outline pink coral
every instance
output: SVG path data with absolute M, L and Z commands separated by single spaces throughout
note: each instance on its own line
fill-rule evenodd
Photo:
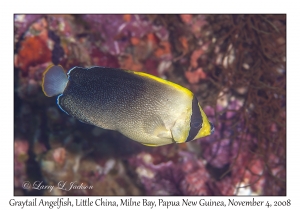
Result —
M 183 22 L 187 24 L 191 23 L 193 16 L 190 14 L 181 14 L 180 17 Z
M 23 183 L 26 179 L 27 178 L 26 169 L 26 162 L 28 159 L 28 152 L 29 146 L 28 141 L 21 139 L 15 139 L 14 146 L 14 184 L 15 188 L 21 188 Z
M 53 157 L 54 161 L 58 163 L 59 164 L 63 164 L 65 162 L 66 156 L 66 152 L 65 148 L 61 147 L 56 149 L 53 152 Z
M 28 152 L 29 146 L 28 141 L 24 140 L 16 139 L 14 143 L 14 153 L 16 157 L 17 155 L 17 157 L 22 155 L 26 155 Z
M 216 186 L 210 188 L 215 192 L 216 195 L 234 195 L 235 189 L 236 191 L 235 184 L 231 182 L 234 181 L 230 178 L 232 177 L 224 177 L 223 179 L 215 183 Z
M 202 68 L 197 68 L 197 70 L 195 71 L 187 71 L 185 72 L 185 76 L 190 84 L 197 84 L 201 79 L 205 79 L 206 77 L 206 75 Z
M 95 31 L 100 32 L 102 37 L 104 41 L 102 45 L 103 49 L 107 52 L 113 55 L 119 55 L 125 52 L 125 50 L 130 44 L 131 37 L 135 37 L 140 38 L 144 36 L 149 33 L 155 33 L 161 40 L 165 40 L 168 36 L 168 32 L 165 28 L 161 27 L 154 27 L 151 22 L 146 20 L 140 15 L 87 15 L 83 15 L 82 18 L 90 25 L 91 29 Z
M 203 155 L 206 160 L 215 167 L 220 168 L 221 168 L 230 162 L 231 162 L 232 159 L 231 152 L 230 140 L 229 139 L 225 139 L 220 141 L 215 142 L 209 146 L 208 147 L 204 146 L 204 148 Z
M 19 15 L 14 15 L 15 25 L 16 30 L 16 34 L 18 37 L 18 38 L 25 33 L 28 29 L 30 25 L 42 17 L 42 15 L 37 14 L 33 14 L 29 15 L 17 14 Z
M 117 68 L 119 67 L 118 60 L 116 57 L 106 53 L 101 52 L 99 49 L 95 48 L 93 48 L 91 54 L 91 56 L 93 64 L 94 65 L 109 67 L 113 68 Z
M 192 154 L 188 152 L 180 152 L 171 160 L 165 162 L 161 159 L 154 164 L 154 157 L 158 154 L 151 154 L 143 152 L 136 156 L 129 159 L 131 165 L 137 168 L 137 172 L 141 182 L 145 188 L 148 195 L 211 195 L 212 193 L 208 186 L 210 176 L 207 170 L 203 161 L 197 158 Z
M 184 177 L 184 179 L 181 183 L 181 187 L 183 190 L 184 195 L 210 195 L 208 187 L 207 188 L 206 184 L 209 179 L 209 175 L 205 169 L 201 170 L 197 170 L 196 172 L 188 174 Z

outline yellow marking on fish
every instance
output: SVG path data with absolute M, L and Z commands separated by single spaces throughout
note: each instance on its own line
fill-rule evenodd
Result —
M 189 90 L 177 84 L 163 79 L 146 73 L 142 72 L 139 72 L 131 71 L 135 74 L 145 77 L 149 78 L 164 84 L 169 85 L 182 92 L 183 92 L 192 98 L 193 97 L 193 93 Z
M 160 145 L 153 144 L 141 143 L 146 146 L 155 147 L 159 146 Z
M 211 134 L 211 128 L 210 124 L 206 115 L 199 104 L 198 105 L 200 109 L 201 114 L 203 121 L 202 127 L 195 138 L 196 139 L 198 138 L 207 136 Z

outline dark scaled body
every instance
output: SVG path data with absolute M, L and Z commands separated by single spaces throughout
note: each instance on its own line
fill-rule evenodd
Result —
M 55 87 L 56 80 L 62 80 L 58 84 L 61 94 L 57 97 L 57 102 L 60 108 L 65 112 L 83 122 L 88 123 L 106 129 L 115 130 L 132 139 L 149 146 L 156 146 L 168 144 L 175 142 L 180 143 L 204 136 L 209 134 L 211 130 L 211 126 L 208 122 L 205 114 L 199 105 L 197 100 L 189 90 L 178 85 L 156 77 L 140 72 L 136 72 L 118 69 L 101 67 L 96 66 L 87 69 L 79 67 L 75 67 L 68 72 L 68 78 L 62 78 L 61 73 L 50 74 L 52 72 L 59 72 L 58 67 L 51 67 L 45 74 L 45 82 L 43 81 L 43 89 L 46 95 L 51 96 L 57 94 L 48 86 Z M 189 121 L 193 119 L 192 123 Z M 189 127 L 193 125 L 192 129 Z

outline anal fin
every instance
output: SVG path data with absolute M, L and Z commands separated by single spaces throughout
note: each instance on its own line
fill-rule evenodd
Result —
M 141 143 L 146 146 L 155 147 L 159 146 L 160 145 L 153 144 Z

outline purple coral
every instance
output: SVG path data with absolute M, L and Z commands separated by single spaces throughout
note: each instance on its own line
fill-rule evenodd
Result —
M 143 152 L 136 156 L 129 159 L 130 164 L 135 168 L 140 180 L 144 187 L 147 195 L 209 195 L 210 193 L 209 189 L 206 187 L 206 183 L 209 179 L 209 174 L 206 170 L 205 165 L 202 160 L 198 159 L 192 154 L 188 152 L 184 152 L 180 151 L 175 159 L 164 162 L 154 163 L 156 158 L 152 157 L 159 154 L 152 154 Z
M 41 18 L 44 15 L 33 14 L 29 15 L 25 15 L 19 14 L 18 15 L 14 15 L 15 26 L 16 30 L 15 32 L 18 38 L 22 36 L 28 29 L 31 24 Z
M 226 108 L 220 105 L 217 105 L 216 110 L 217 113 L 224 113 L 218 116 L 215 116 L 215 110 L 211 107 L 208 106 L 204 108 L 205 112 L 207 115 L 210 121 L 214 123 L 215 129 L 214 134 L 204 138 L 198 141 L 203 151 L 203 156 L 213 167 L 221 168 L 227 164 L 231 162 L 232 159 L 236 157 L 238 150 L 239 146 L 238 141 L 234 141 L 237 139 L 246 137 L 242 133 L 237 136 L 233 136 L 233 133 L 230 128 L 232 123 L 231 120 L 236 116 L 237 112 L 241 107 L 241 103 L 235 100 L 231 100 Z M 244 129 L 243 122 L 241 121 L 235 125 L 234 130 L 240 130 L 240 131 Z M 214 119 L 218 119 L 218 122 L 213 122 L 216 120 Z M 253 139 L 249 136 L 248 134 L 248 138 Z
M 203 157 L 211 164 L 215 167 L 220 168 L 221 168 L 227 164 L 231 161 L 231 151 L 230 140 L 228 139 L 223 139 L 223 140 L 215 142 L 211 144 L 204 142 L 201 144 L 203 148 Z
M 126 18 L 122 15 L 83 15 L 82 18 L 84 20 L 91 26 L 92 30 L 96 31 L 101 33 L 101 35 L 104 40 L 102 46 L 106 52 L 108 52 L 113 55 L 118 55 L 124 53 L 126 48 L 129 44 L 130 37 L 136 37 L 140 38 L 144 36 L 148 33 L 153 32 L 157 34 L 160 39 L 165 40 L 168 38 L 168 33 L 166 29 L 162 27 L 153 26 L 149 21 L 145 20 L 139 15 L 130 15 L 129 18 Z

